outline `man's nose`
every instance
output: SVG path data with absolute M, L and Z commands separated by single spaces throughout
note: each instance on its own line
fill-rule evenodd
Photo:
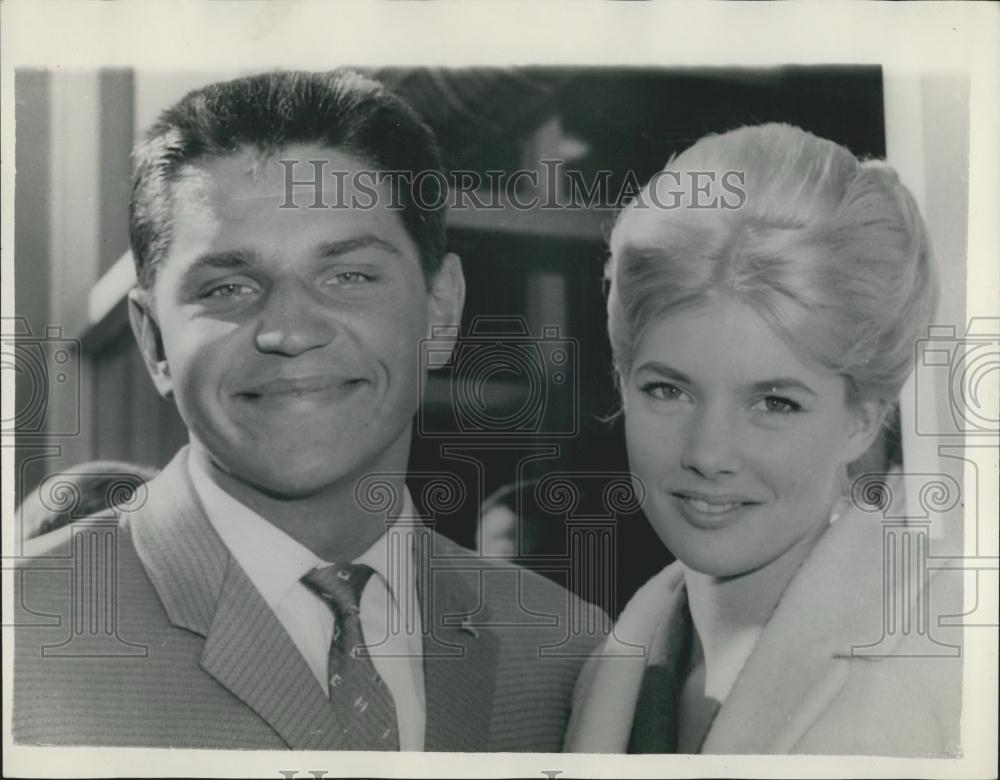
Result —
M 321 300 L 319 294 L 309 289 L 307 285 L 295 280 L 278 283 L 270 290 L 258 323 L 256 335 L 256 345 L 261 352 L 295 356 L 329 343 L 334 337 L 337 326 L 328 302 Z
M 723 409 L 698 409 L 691 419 L 686 432 L 686 439 L 682 457 L 682 466 L 707 479 L 711 479 L 735 473 L 740 469 L 741 461 L 738 449 L 737 426 Z

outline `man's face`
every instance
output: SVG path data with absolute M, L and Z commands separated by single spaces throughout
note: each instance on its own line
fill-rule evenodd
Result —
M 405 467 L 412 419 L 418 403 L 419 340 L 428 334 L 430 323 L 454 323 L 461 311 L 463 289 L 458 259 L 447 256 L 442 272 L 427 285 L 416 248 L 397 211 L 388 210 L 384 196 L 372 209 L 308 208 L 314 201 L 312 189 L 297 188 L 298 208 L 278 208 L 285 200 L 285 169 L 277 160 L 297 160 L 296 180 L 312 168 L 306 161 L 326 160 L 324 186 L 335 186 L 334 173 L 367 169 L 360 160 L 338 151 L 310 145 L 291 147 L 272 158 L 260 158 L 248 151 L 188 166 L 175 185 L 172 244 L 158 271 L 151 297 L 134 296 L 133 325 L 159 391 L 173 396 L 195 446 L 201 446 L 215 466 L 248 486 L 276 497 L 306 497 L 371 470 Z M 350 202 L 350 190 L 339 199 L 323 191 L 325 203 Z

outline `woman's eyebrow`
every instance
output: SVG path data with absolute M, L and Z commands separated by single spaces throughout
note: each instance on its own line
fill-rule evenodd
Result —
M 657 361 L 648 361 L 636 368 L 635 373 L 639 373 L 645 371 L 652 372 L 672 381 L 688 384 L 692 384 L 690 378 L 685 374 L 673 368 L 667 364 Z
M 749 385 L 749 391 L 756 393 L 763 393 L 779 391 L 798 390 L 806 393 L 810 395 L 817 396 L 816 392 L 804 382 L 798 379 L 790 377 L 779 377 L 755 382 Z
M 780 391 L 797 390 L 813 396 L 818 395 L 810 386 L 801 380 L 793 377 L 776 377 L 769 379 L 756 381 L 747 385 L 747 390 L 752 393 L 771 393 Z M 692 381 L 689 376 L 673 368 L 667 364 L 657 361 L 649 361 L 636 368 L 635 373 L 646 372 L 654 373 L 671 381 L 691 385 Z

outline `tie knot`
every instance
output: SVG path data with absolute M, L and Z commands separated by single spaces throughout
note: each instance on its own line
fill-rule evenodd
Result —
M 302 579 L 303 584 L 326 602 L 339 618 L 355 615 L 360 611 L 361 594 L 374 572 L 372 568 L 363 564 L 333 564 L 325 567 L 312 569 Z

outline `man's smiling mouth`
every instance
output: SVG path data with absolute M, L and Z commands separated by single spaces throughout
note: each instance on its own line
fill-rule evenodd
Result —
M 328 397 L 332 400 L 340 396 L 344 396 L 367 383 L 366 379 L 358 377 L 345 378 L 339 375 L 312 375 L 301 377 L 280 377 L 255 384 L 233 394 L 238 398 L 247 401 L 279 401 L 317 396 Z

